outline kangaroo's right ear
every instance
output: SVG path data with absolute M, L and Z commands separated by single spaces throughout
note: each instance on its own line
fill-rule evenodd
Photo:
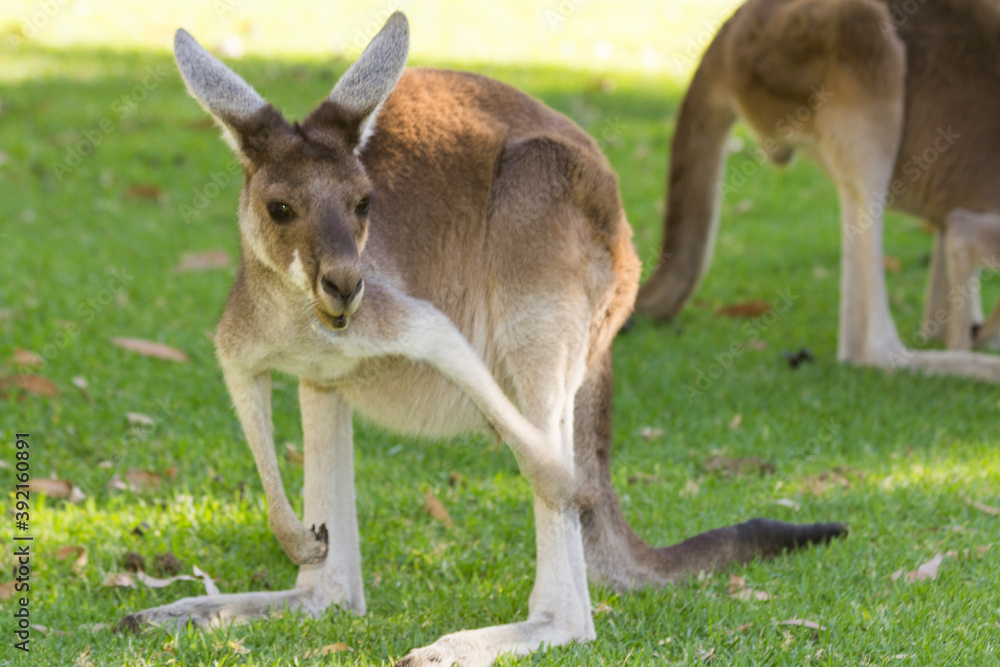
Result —
M 270 105 L 244 80 L 207 51 L 185 29 L 177 29 L 174 42 L 175 59 L 190 94 L 210 113 L 223 129 L 224 138 L 245 164 L 253 162 L 266 151 L 266 147 L 273 132 L 290 128 L 279 112 Z

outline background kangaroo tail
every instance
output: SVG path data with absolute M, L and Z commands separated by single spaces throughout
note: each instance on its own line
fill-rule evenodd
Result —
M 736 525 L 709 531 L 668 547 L 656 548 L 647 544 L 634 533 L 622 514 L 617 495 L 612 487 L 610 471 L 612 370 L 610 352 L 591 368 L 576 397 L 574 433 L 576 470 L 581 480 L 576 502 L 580 511 L 586 562 L 590 579 L 624 591 L 650 585 L 664 585 L 700 571 L 709 571 L 734 563 L 745 563 L 759 556 L 770 556 L 813 543 L 823 543 L 847 533 L 847 527 L 839 523 L 799 525 L 764 519 L 755 519 Z
M 718 186 L 724 169 L 726 143 L 730 129 L 737 117 L 731 96 L 723 83 L 725 25 L 713 41 L 700 64 L 682 103 L 672 142 L 667 184 L 667 203 L 660 256 L 654 273 L 641 288 L 636 303 L 637 313 L 669 320 L 678 312 L 694 291 L 710 264 L 718 223 L 721 192 Z

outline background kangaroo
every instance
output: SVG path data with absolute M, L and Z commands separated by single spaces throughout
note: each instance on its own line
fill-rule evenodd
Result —
M 239 272 L 217 332 L 218 357 L 267 495 L 270 527 L 291 559 L 302 566 L 294 590 L 192 597 L 130 616 L 126 622 L 217 625 L 254 618 L 285 607 L 318 616 L 331 605 L 365 611 L 352 470 L 352 411 L 404 433 L 439 436 L 492 429 L 507 442 L 533 487 L 537 540 L 536 580 L 525 622 L 452 634 L 407 656 L 400 665 L 488 665 L 502 652 L 526 653 L 540 647 L 594 638 L 587 575 L 622 589 L 668 583 L 685 575 L 844 534 L 843 524 L 793 525 L 759 519 L 702 534 L 672 547 L 655 550 L 635 536 L 623 518 L 610 480 L 611 342 L 632 307 L 640 271 L 614 176 L 593 141 L 570 121 L 504 84 L 471 74 L 421 69 L 403 72 L 408 48 L 408 22 L 397 12 L 320 105 L 301 123 L 289 124 L 248 85 L 180 30 L 175 39 L 176 60 L 190 91 L 219 122 L 246 170 L 238 218 L 243 250 Z M 281 485 L 271 432 L 270 372 L 273 368 L 298 376 L 305 447 L 304 523 L 295 515 Z
M 838 358 L 846 362 L 906 367 L 1000 379 L 1000 359 L 956 351 L 915 353 L 904 348 L 889 311 L 883 263 L 882 228 L 885 207 L 924 217 L 938 227 L 923 328 L 932 337 L 944 335 L 949 323 L 983 321 L 977 288 L 950 284 L 943 230 L 949 213 L 961 208 L 985 214 L 1000 212 L 1000 3 L 995 0 L 943 0 L 895 5 L 880 0 L 750 0 L 719 31 L 704 56 L 681 107 L 672 147 L 668 181 L 668 202 L 659 267 L 640 291 L 636 311 L 660 318 L 672 318 L 686 302 L 709 266 L 718 222 L 719 183 L 724 165 L 724 148 L 729 128 L 741 116 L 758 132 L 764 153 L 778 164 L 789 161 L 795 149 L 802 148 L 822 165 L 839 190 L 842 222 L 841 295 Z M 969 348 L 971 326 L 949 334 L 950 347 Z

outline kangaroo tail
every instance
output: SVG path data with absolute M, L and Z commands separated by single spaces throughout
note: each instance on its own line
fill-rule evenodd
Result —
M 681 107 L 672 143 L 667 186 L 668 196 L 661 252 L 654 273 L 641 288 L 636 303 L 636 312 L 662 319 L 669 319 L 676 315 L 693 292 L 710 265 L 718 223 L 720 192 L 718 185 L 724 168 L 725 146 L 729 131 L 737 117 L 732 100 L 721 78 L 724 74 L 724 38 L 727 32 L 725 25 L 709 47 L 695 74 Z
M 591 368 L 576 397 L 574 433 L 576 471 L 582 481 L 575 501 L 580 511 L 586 562 L 590 578 L 621 590 L 628 590 L 650 585 L 664 585 L 700 571 L 710 571 L 734 563 L 743 563 L 758 557 L 772 556 L 813 543 L 823 543 L 847 533 L 847 525 L 836 523 L 799 525 L 758 518 L 733 526 L 712 530 L 668 547 L 656 548 L 647 544 L 634 533 L 622 514 L 617 495 L 611 484 L 610 468 L 612 375 L 610 353 Z

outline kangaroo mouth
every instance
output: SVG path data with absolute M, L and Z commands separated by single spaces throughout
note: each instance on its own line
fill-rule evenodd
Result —
M 328 328 L 337 331 L 345 329 L 348 324 L 348 316 L 344 314 L 336 315 L 336 316 L 326 312 L 319 307 L 314 307 L 314 311 L 321 323 Z

